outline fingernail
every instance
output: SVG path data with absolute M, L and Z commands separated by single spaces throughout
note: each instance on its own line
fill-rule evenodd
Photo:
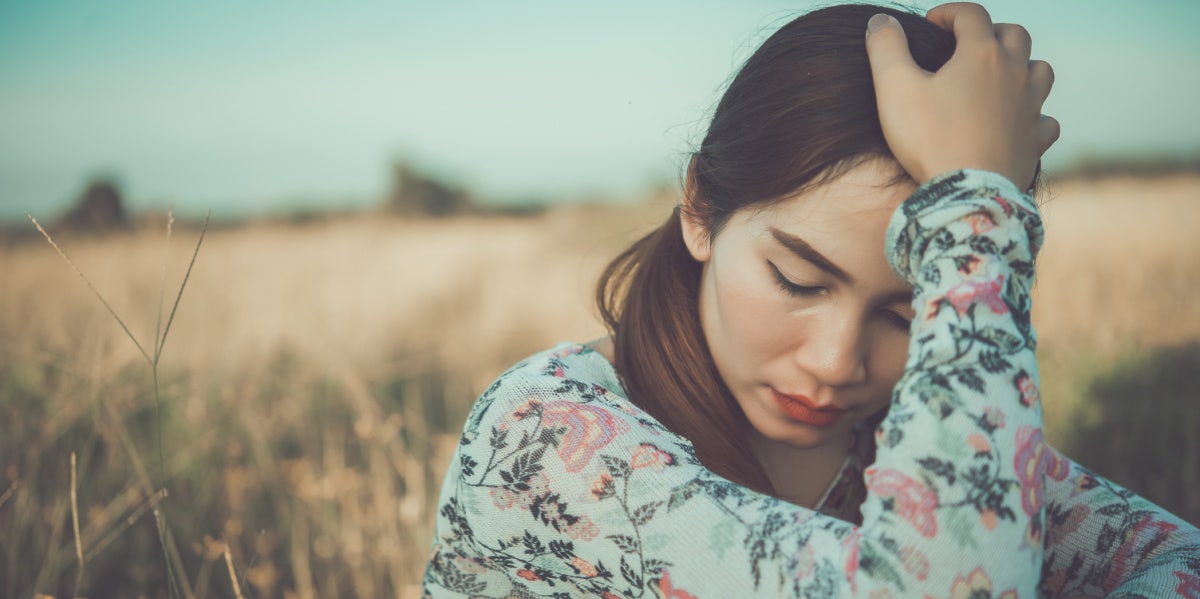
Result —
M 868 33 L 873 33 L 887 26 L 898 23 L 894 17 L 880 13 L 872 16 L 868 22 Z

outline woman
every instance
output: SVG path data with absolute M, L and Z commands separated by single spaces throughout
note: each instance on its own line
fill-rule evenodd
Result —
M 921 17 L 881 7 L 845 6 L 817 10 L 784 26 L 756 51 L 729 86 L 688 169 L 684 203 L 663 226 L 618 257 L 603 276 L 597 296 L 613 336 L 587 345 L 565 344 L 531 357 L 500 377 L 476 402 L 443 486 L 434 553 L 424 579 L 428 596 L 689 597 L 796 596 L 1001 596 L 1200 593 L 1200 531 L 1065 459 L 1044 443 L 1028 297 L 1042 229 L 1036 207 L 1022 190 L 1031 188 L 1040 155 L 1058 136 L 1057 122 L 1038 115 L 1053 78 L 1047 64 L 1029 60 L 1030 38 L 1019 26 L 994 24 L 977 4 L 948 4 Z

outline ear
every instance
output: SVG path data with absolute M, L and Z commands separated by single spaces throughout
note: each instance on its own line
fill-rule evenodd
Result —
M 694 208 L 697 201 L 697 189 L 695 177 L 696 160 L 694 156 L 689 163 L 684 188 L 683 205 L 678 207 L 683 240 L 693 258 L 699 262 L 707 262 L 711 257 L 711 236 L 708 228 L 704 222 L 697 216 L 697 212 Z

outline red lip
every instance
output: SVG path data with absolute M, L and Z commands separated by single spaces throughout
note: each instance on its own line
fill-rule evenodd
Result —
M 795 421 L 816 426 L 827 426 L 836 421 L 847 410 L 830 406 L 822 407 L 816 406 L 810 398 L 800 395 L 790 395 L 782 393 L 772 388 L 772 393 L 777 404 L 788 417 Z

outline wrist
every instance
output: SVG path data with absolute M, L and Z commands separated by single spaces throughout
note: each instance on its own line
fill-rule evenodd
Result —
M 1031 261 L 1043 241 L 1040 216 L 1031 196 L 1023 193 L 1006 177 L 998 173 L 975 169 L 959 169 L 937 175 L 921 186 L 897 208 L 890 221 L 885 238 L 885 249 L 889 262 L 897 274 L 911 283 L 915 283 L 925 252 L 938 233 L 955 221 L 985 212 L 992 227 L 1007 227 L 1010 221 L 1017 221 L 1017 231 L 1024 231 L 1025 244 Z

